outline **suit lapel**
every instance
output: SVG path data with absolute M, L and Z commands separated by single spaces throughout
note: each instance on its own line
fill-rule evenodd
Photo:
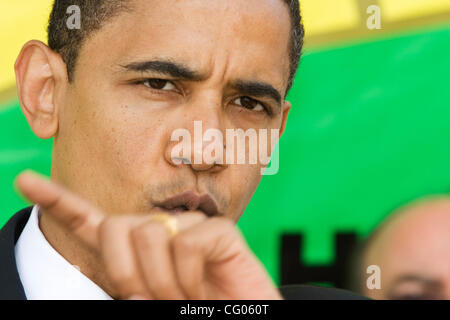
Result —
M 24 291 L 17 269 L 15 257 L 15 245 L 30 216 L 33 207 L 29 207 L 20 211 L 14 215 L 0 231 L 0 300 L 25 300 L 26 298 Z

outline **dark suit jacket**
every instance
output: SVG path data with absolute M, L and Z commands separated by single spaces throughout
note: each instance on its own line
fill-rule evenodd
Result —
M 15 214 L 0 231 L 0 300 L 25 300 L 26 298 L 22 284 L 20 280 L 16 265 L 15 254 L 14 247 L 21 233 L 31 214 L 32 206 L 22 210 Z M 316 286 L 296 285 L 281 287 L 280 289 L 282 294 L 286 299 L 299 300 L 323 300 L 327 299 L 338 300 L 360 300 L 365 298 L 344 290 L 320 287 Z

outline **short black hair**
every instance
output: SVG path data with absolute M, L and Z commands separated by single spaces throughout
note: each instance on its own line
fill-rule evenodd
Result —
M 72 81 L 75 67 L 79 51 L 84 42 L 94 31 L 98 30 L 109 20 L 124 11 L 130 10 L 131 6 L 131 0 L 55 0 L 52 9 L 49 20 L 48 29 L 48 44 L 51 49 L 61 55 L 67 67 L 69 81 Z M 300 9 L 298 0 L 282 0 L 288 5 L 291 19 L 291 39 L 289 56 L 290 58 L 290 70 L 286 94 L 292 85 L 298 66 L 303 46 L 304 30 L 301 20 Z M 66 24 L 68 16 L 67 9 L 73 5 L 79 6 L 81 13 L 81 29 L 69 29 Z

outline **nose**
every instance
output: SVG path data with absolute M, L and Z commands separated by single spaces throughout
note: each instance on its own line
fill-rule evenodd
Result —
M 220 130 L 218 126 L 214 126 L 210 121 L 206 122 L 195 120 L 194 123 L 194 132 L 192 148 L 191 167 L 194 171 L 207 171 L 213 169 L 217 170 L 224 167 L 224 142 L 222 130 Z
M 224 141 L 224 122 L 221 104 L 211 102 L 207 104 L 199 104 L 186 107 L 182 116 L 182 121 L 176 122 L 181 124 L 172 131 L 168 146 L 165 152 L 166 161 L 175 166 L 189 166 L 194 172 L 211 171 L 219 171 L 225 168 L 224 148 L 226 147 Z

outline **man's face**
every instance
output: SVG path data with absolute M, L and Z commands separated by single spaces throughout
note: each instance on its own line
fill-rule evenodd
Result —
M 450 198 L 435 198 L 413 205 L 405 211 L 396 216 L 384 226 L 380 233 L 370 247 L 365 257 L 364 269 L 370 265 L 379 265 L 381 272 L 381 289 L 364 290 L 365 295 L 377 299 L 450 299 Z
M 111 213 L 146 212 L 164 200 L 182 192 L 190 191 L 197 195 L 209 195 L 217 204 L 218 213 L 237 220 L 244 210 L 261 178 L 261 163 L 222 165 L 190 164 L 177 165 L 173 162 L 172 151 L 177 142 L 171 141 L 171 136 L 175 129 L 187 128 L 194 138 L 194 121 L 201 121 L 203 132 L 211 128 L 219 129 L 225 135 L 225 129 L 283 129 L 289 107 L 284 101 L 289 69 L 290 18 L 287 6 L 280 0 L 236 0 L 184 1 L 167 0 L 163 1 L 133 1 L 133 9 L 112 19 L 84 43 L 79 54 L 72 83 L 59 101 L 59 126 L 55 142 L 52 176 Z M 280 93 L 281 99 L 277 99 L 273 89 Z

